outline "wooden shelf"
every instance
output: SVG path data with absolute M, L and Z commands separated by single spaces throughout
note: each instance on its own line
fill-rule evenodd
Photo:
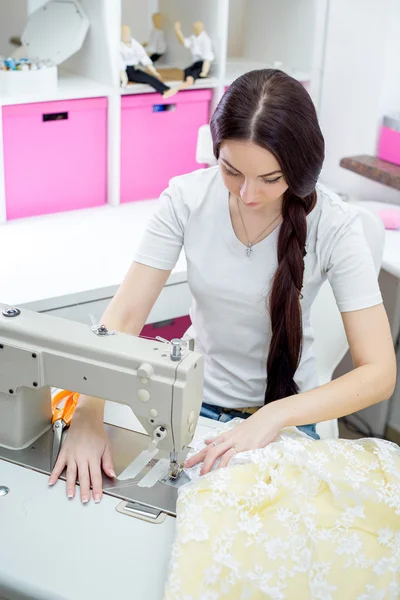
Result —
M 395 165 L 381 160 L 377 157 L 365 155 L 358 156 L 341 158 L 340 166 L 353 172 L 394 189 L 400 190 L 400 166 Z

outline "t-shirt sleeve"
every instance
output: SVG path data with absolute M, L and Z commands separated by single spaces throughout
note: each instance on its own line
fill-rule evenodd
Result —
M 327 276 L 333 290 L 339 310 L 343 312 L 347 312 L 364 309 L 383 303 L 378 281 L 376 270 L 371 253 L 363 233 L 361 217 L 356 213 L 347 218 L 346 222 L 338 228 L 327 250 L 325 266 Z
M 184 232 L 188 216 L 187 212 L 184 208 L 181 190 L 171 182 L 169 187 L 161 194 L 156 212 L 151 219 L 148 225 L 138 250 L 134 258 L 135 262 L 163 270 L 172 270 L 176 264 L 183 246 Z

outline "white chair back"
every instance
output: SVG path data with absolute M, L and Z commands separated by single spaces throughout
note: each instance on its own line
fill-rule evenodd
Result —
M 212 136 L 211 138 L 210 126 L 207 124 L 200 127 L 198 133 L 196 152 L 196 162 L 200 164 L 206 164 L 210 166 L 213 166 L 217 164 L 217 161 L 213 153 Z
M 311 314 L 311 321 L 315 338 L 314 349 L 317 360 L 318 372 L 321 384 L 325 384 L 331 380 L 334 371 L 348 349 L 347 340 L 340 313 L 338 308 L 329 282 L 324 282 L 313 304 Z M 385 233 L 381 220 L 371 211 L 359 205 L 356 205 L 362 221 L 363 230 L 378 274 L 380 270 L 383 252 Z
M 316 357 L 319 380 L 322 385 L 331 381 L 334 371 L 348 350 L 348 344 L 341 316 L 330 284 L 326 281 L 322 286 L 313 304 L 311 314 L 311 322 L 314 333 L 314 352 Z M 362 220 L 363 231 L 375 265 L 378 274 L 381 266 L 385 237 L 385 232 L 383 224 L 377 215 L 362 206 L 355 204 Z M 321 438 L 338 437 L 338 427 L 337 420 L 317 423 L 317 431 Z

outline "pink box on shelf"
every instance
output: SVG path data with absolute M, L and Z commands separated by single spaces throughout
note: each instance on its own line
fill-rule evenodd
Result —
M 167 186 L 171 177 L 189 172 L 202 167 L 195 161 L 198 130 L 200 126 L 209 122 L 212 91 L 208 89 L 181 92 L 169 99 L 164 99 L 159 95 L 154 93 L 122 96 L 121 139 L 121 202 L 127 202 L 157 198 Z
M 107 98 L 102 98 L 60 101 L 7 106 L 3 107 L 3 129 L 6 201 L 6 215 L 8 220 L 70 210 L 93 207 L 105 204 L 107 200 Z
M 400 113 L 396 114 L 388 115 L 384 117 L 379 139 L 378 150 L 378 157 L 383 160 L 400 166 Z

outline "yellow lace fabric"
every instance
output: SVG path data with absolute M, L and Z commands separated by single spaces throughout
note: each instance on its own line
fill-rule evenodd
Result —
M 282 435 L 264 449 L 242 453 L 235 456 L 228 468 L 217 470 L 182 487 L 179 494 L 176 536 L 164 600 L 399 600 L 400 593 L 400 448 L 392 443 L 375 439 L 314 441 L 291 432 Z

